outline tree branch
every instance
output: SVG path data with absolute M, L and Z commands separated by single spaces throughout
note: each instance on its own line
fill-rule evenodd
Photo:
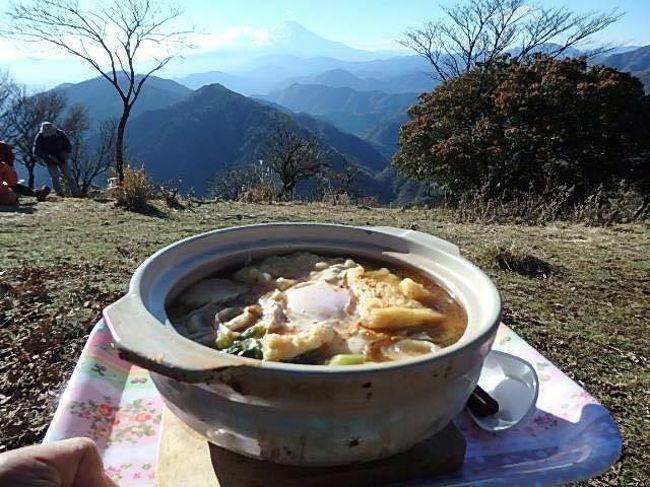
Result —
M 420 29 L 408 29 L 399 43 L 427 59 L 432 68 L 434 77 L 442 81 L 459 75 L 474 68 L 480 64 L 486 69 L 500 58 L 510 56 L 521 63 L 539 50 L 552 57 L 560 56 L 618 20 L 622 14 L 615 9 L 607 13 L 596 13 L 576 14 L 564 7 L 544 7 L 537 4 L 528 4 L 523 0 L 467 0 L 466 3 L 443 9 L 446 19 L 436 22 L 427 22 Z M 548 47 L 548 43 L 557 43 L 556 47 Z
M 83 60 L 109 82 L 123 102 L 121 122 L 116 129 L 116 166 L 118 175 L 122 174 L 124 131 L 133 105 L 137 100 L 144 84 L 152 74 L 161 69 L 177 55 L 172 49 L 183 45 L 189 30 L 172 29 L 171 25 L 182 13 L 178 8 L 162 8 L 149 0 L 106 0 L 105 4 L 93 10 L 82 9 L 77 0 L 21 0 L 12 3 L 8 14 L 10 24 L 7 35 L 16 39 L 52 46 L 61 51 Z M 156 46 L 156 51 L 165 50 L 165 55 L 154 59 L 154 66 L 139 79 L 137 73 L 143 46 Z

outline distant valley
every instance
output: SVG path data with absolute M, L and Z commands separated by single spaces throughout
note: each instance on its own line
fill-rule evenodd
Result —
M 380 91 L 360 91 L 347 87 L 334 87 L 316 84 L 294 84 L 284 89 L 270 93 L 258 98 L 272 102 L 287 108 L 296 113 L 307 113 L 328 121 L 342 130 L 364 137 L 396 118 L 403 117 L 409 107 L 417 102 L 418 93 L 391 94 Z

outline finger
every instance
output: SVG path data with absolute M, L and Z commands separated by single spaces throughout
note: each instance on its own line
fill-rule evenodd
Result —
M 82 487 L 86 486 L 93 487 L 103 487 L 107 485 L 103 469 L 103 464 L 95 443 L 87 438 L 80 437 L 65 440 L 55 443 L 41 445 L 49 450 L 39 457 L 45 462 L 57 469 L 61 473 L 62 487 Z
M 23 487 L 61 487 L 61 477 L 58 471 L 51 466 L 43 463 L 35 458 L 30 453 L 32 447 L 22 449 L 4 453 L 0 455 L 0 486 Z
M 3 454 L 0 459 L 0 480 L 3 471 L 14 476 L 10 479 L 18 478 L 22 480 L 28 472 L 32 479 L 41 481 L 44 486 L 77 487 L 105 487 L 110 485 L 103 471 L 103 465 L 96 447 L 93 441 L 87 438 L 73 438 L 57 442 L 23 448 Z M 18 473 L 21 477 L 14 477 Z

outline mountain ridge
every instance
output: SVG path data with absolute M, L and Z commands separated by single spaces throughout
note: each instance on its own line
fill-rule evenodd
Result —
M 276 91 L 258 98 L 275 103 L 298 113 L 306 113 L 326 120 L 342 130 L 363 137 L 369 132 L 389 121 L 401 115 L 405 115 L 408 108 L 417 102 L 417 93 L 389 94 L 378 90 L 370 91 L 360 91 L 345 87 L 332 87 L 324 85 L 302 84 L 294 84 L 284 89 Z
M 329 164 L 335 169 L 342 169 L 349 161 L 363 168 L 367 184 L 379 191 L 379 185 L 372 181 L 372 174 L 385 168 L 387 161 L 372 145 L 350 134 L 343 134 L 330 124 L 287 114 L 227 89 L 221 85 L 213 84 L 201 88 L 185 99 L 169 107 L 145 112 L 128 123 L 127 140 L 130 150 L 155 178 L 161 181 L 182 178 L 186 188 L 191 186 L 203 195 L 207 190 L 207 182 L 221 169 L 254 162 L 262 158 L 263 143 L 275 126 L 282 126 L 298 133 L 313 135 L 328 148 Z M 185 140 L 191 140 L 193 144 L 178 144 Z
M 612 54 L 604 58 L 600 63 L 619 70 L 624 71 L 632 72 L 632 73 L 645 71 L 650 69 L 650 45 L 647 45 L 634 50 L 620 53 Z
M 91 117 L 95 126 L 106 119 L 118 118 L 122 113 L 123 108 L 122 101 L 115 89 L 103 77 L 99 76 L 77 83 L 66 83 L 57 86 L 50 91 L 63 95 L 66 99 L 69 106 L 80 104 L 91 108 Z M 154 76 L 150 76 L 144 84 L 139 97 L 133 107 L 132 116 L 136 116 L 149 110 L 156 109 L 173 104 L 192 94 L 192 90 L 174 81 Z M 119 80 L 123 86 L 126 82 L 123 73 Z M 136 80 L 141 80 L 142 76 L 138 75 Z
M 195 89 L 207 84 L 219 83 L 234 91 L 247 95 L 264 95 L 272 91 L 284 88 L 293 83 L 307 83 L 320 84 L 317 77 L 325 75 L 329 72 L 339 72 L 348 76 L 349 84 L 340 83 L 336 86 L 345 86 L 361 90 L 378 89 L 392 93 L 397 92 L 426 91 L 432 89 L 436 82 L 430 77 L 430 70 L 422 56 L 412 55 L 362 61 L 346 61 L 329 57 L 315 56 L 304 58 L 288 55 L 259 58 L 255 68 L 227 71 L 221 70 L 196 73 L 174 79 L 178 82 L 190 88 Z

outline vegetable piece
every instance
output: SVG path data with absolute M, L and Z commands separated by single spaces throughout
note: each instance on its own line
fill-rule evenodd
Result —
M 362 354 L 337 354 L 330 360 L 329 365 L 334 366 L 342 366 L 363 364 L 365 361 L 365 356 Z
M 292 279 L 287 279 L 282 277 L 278 277 L 275 282 L 276 288 L 282 291 L 284 291 L 290 287 L 296 284 L 297 281 Z
M 283 305 L 279 302 L 273 301 L 272 297 L 263 303 L 263 320 L 258 324 L 263 324 L 263 325 L 269 333 L 276 333 L 280 331 L 286 326 L 287 318 L 285 314 Z
M 428 333 L 424 332 L 419 332 L 417 333 L 410 334 L 409 333 L 408 338 L 414 340 L 429 342 L 436 344 L 435 343 L 433 339 Z
M 225 333 L 221 332 L 219 332 L 216 340 L 215 343 L 217 349 L 222 350 L 227 348 L 231 346 L 233 343 L 232 339 Z
M 369 317 L 361 324 L 365 327 L 374 330 L 391 330 L 439 324 L 443 319 L 444 315 L 428 308 L 409 308 L 394 306 L 391 307 L 377 308 L 370 310 Z
M 402 293 L 407 297 L 421 302 L 429 300 L 433 297 L 433 294 L 421 284 L 409 278 L 405 278 L 399 283 L 399 287 Z
M 259 338 L 263 337 L 266 333 L 266 329 L 264 325 L 260 324 L 255 325 L 248 328 L 242 332 L 240 338 L 242 339 L 255 338 Z
M 253 358 L 260 360 L 263 358 L 262 347 L 262 342 L 258 339 L 250 338 L 248 339 L 235 341 L 233 345 L 223 350 L 223 352 L 243 357 Z
M 420 340 L 406 339 L 398 342 L 394 344 L 395 350 L 399 353 L 410 355 L 419 355 L 427 353 L 434 352 L 440 348 L 430 341 Z
M 221 310 L 216 314 L 216 318 L 219 323 L 225 323 L 230 320 L 244 313 L 244 309 L 240 307 L 228 307 Z
M 332 327 L 328 325 L 312 325 L 303 331 L 293 334 L 282 334 L 268 333 L 263 340 L 264 352 L 264 359 L 270 361 L 286 361 L 310 351 L 318 348 L 332 341 L 335 337 L 335 333 Z
M 420 356 L 424 354 L 432 353 L 440 349 L 436 345 L 429 341 L 409 339 L 409 338 L 384 346 L 381 351 L 385 358 L 392 360 L 398 360 L 407 358 Z
M 257 267 L 244 267 L 233 274 L 233 278 L 238 281 L 242 282 L 246 284 L 262 284 L 271 282 L 273 278 L 269 273 L 260 271 Z
M 243 313 L 223 324 L 228 328 L 233 331 L 238 331 L 247 328 L 255 323 L 262 315 L 262 308 L 258 305 L 251 305 L 246 307 Z

